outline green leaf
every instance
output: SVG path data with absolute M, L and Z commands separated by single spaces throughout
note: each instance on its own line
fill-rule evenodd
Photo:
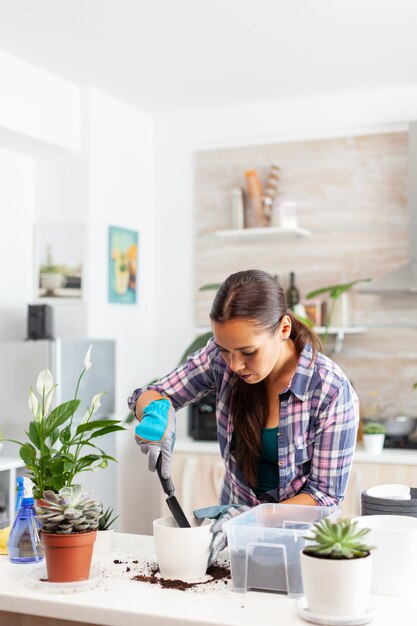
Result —
M 92 465 L 97 461 L 101 460 L 101 456 L 99 455 L 85 455 L 87 456 L 83 457 L 77 461 L 75 468 L 75 474 L 76 474 L 88 467 Z
M 107 426 L 119 424 L 122 423 L 118 420 L 113 420 L 101 419 L 99 420 L 92 420 L 83 424 L 78 425 L 76 431 L 76 435 L 86 431 L 101 428 Z
M 103 458 L 108 459 L 106 460 L 111 460 L 117 463 L 118 463 L 118 460 L 114 457 L 110 455 L 106 454 L 103 454 Z
M 59 428 L 57 428 L 51 433 L 50 438 L 50 443 L 52 448 L 58 439 L 60 434 L 60 432 Z
M 178 364 L 179 366 L 186 361 L 188 356 L 193 353 L 205 346 L 207 342 L 213 335 L 211 331 L 199 336 L 187 347 L 180 360 Z
M 93 438 L 97 437 L 113 432 L 120 431 L 124 431 L 125 429 L 124 427 L 120 426 L 108 426 L 97 431 L 90 435 L 89 440 Z
M 61 474 L 61 475 L 51 477 L 48 484 L 48 488 L 52 488 L 53 491 L 58 492 L 61 488 L 65 486 L 66 479 L 65 475 Z
M 80 404 L 80 400 L 71 400 L 60 405 L 55 408 L 46 419 L 44 427 L 45 429 L 45 437 L 47 437 L 58 427 L 64 424 L 75 412 Z
M 27 434 L 30 440 L 39 450 L 40 447 L 40 424 L 34 421 L 31 421 L 29 427 Z
M 62 444 L 68 444 L 71 438 L 71 427 L 72 426 L 68 425 L 60 432 L 59 436 L 59 440 L 60 440 Z
M 132 422 L 136 421 L 136 417 L 133 412 L 129 412 L 124 421 L 124 423 L 129 424 L 134 423 Z
M 332 285 L 333 286 L 324 287 L 310 292 L 306 295 L 306 299 L 311 299 L 315 297 L 324 293 L 329 292 L 329 298 L 335 299 L 339 297 L 342 293 L 346 292 L 352 288 L 356 284 L 362 282 L 368 282 L 373 279 L 368 278 L 366 279 L 359 279 L 348 283 Z
M 34 447 L 30 444 L 24 444 L 20 449 L 19 453 L 21 458 L 24 462 L 27 465 L 32 466 L 36 459 L 36 451 Z
M 217 290 L 216 291 L 220 288 L 221 284 L 219 283 L 212 283 L 201 286 L 198 290 L 201 291 Z

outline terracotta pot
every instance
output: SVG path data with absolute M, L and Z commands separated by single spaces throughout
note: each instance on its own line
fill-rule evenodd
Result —
M 41 532 L 41 537 L 44 547 L 48 580 L 50 582 L 71 582 L 85 580 L 89 578 L 94 543 L 97 535 L 97 530 L 85 533 L 57 534 Z

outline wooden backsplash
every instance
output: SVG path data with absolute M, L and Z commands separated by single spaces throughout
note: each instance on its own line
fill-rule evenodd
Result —
M 195 154 L 195 254 L 196 326 L 207 326 L 213 292 L 197 292 L 199 286 L 213 282 L 220 282 L 232 272 L 250 268 L 259 268 L 278 275 L 282 285 L 286 288 L 290 271 L 294 271 L 302 297 L 309 291 L 327 285 L 362 278 L 377 278 L 407 262 L 409 245 L 407 193 L 407 134 L 397 132 L 360 136 L 245 147 L 199 152 Z M 386 414 L 402 413 L 417 416 L 417 391 L 412 391 L 412 384 L 417 381 L 417 295 L 399 297 L 362 294 L 351 291 L 351 324 L 366 325 L 366 333 L 345 337 L 343 354 L 331 355 L 341 366 L 352 381 L 359 395 L 363 413 L 367 413 L 371 403 L 386 406 Z M 231 199 L 232 187 L 245 187 L 244 170 L 256 169 L 262 184 L 266 186 L 269 169 L 275 162 L 280 168 L 279 200 L 297 200 L 299 226 L 311 230 L 311 238 L 270 238 L 251 240 L 206 239 L 201 235 L 215 230 L 232 228 Z

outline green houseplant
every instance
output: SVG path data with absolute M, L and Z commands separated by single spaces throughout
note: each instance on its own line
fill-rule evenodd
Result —
M 364 424 L 363 429 L 363 443 L 366 451 L 374 454 L 381 453 L 384 445 L 386 431 L 386 427 L 380 422 L 373 421 L 369 421 Z
M 371 585 L 372 559 L 371 550 L 374 548 L 364 543 L 364 538 L 370 530 L 366 528 L 358 529 L 357 522 L 342 518 L 336 521 L 325 518 L 313 526 L 311 533 L 304 538 L 312 542 L 303 549 L 301 556 L 301 570 L 303 585 L 309 612 L 324 615 L 343 616 L 347 618 L 361 617 L 367 609 Z
M 114 515 L 114 510 L 109 506 L 101 515 L 99 519 L 98 531 L 94 547 L 94 554 L 107 554 L 111 552 L 114 530 L 113 524 L 120 515 Z
M 368 282 L 372 279 L 369 278 L 365 279 L 360 279 L 352 281 L 348 283 L 343 283 L 320 288 L 316 290 L 311 291 L 306 295 L 306 299 L 311 299 L 323 294 L 328 293 L 331 302 L 324 325 L 325 329 L 322 341 L 324 350 L 326 349 L 329 335 L 329 330 L 338 300 L 342 295 L 347 293 L 355 284 L 362 282 Z
M 92 346 L 90 346 L 84 360 L 84 366 L 77 382 L 73 399 L 52 408 L 55 386 L 51 372 L 47 369 L 42 370 L 38 377 L 36 387 L 37 395 L 32 388 L 29 395 L 29 405 L 33 418 L 26 432 L 28 441 L 20 441 L 13 439 L 5 439 L 20 445 L 19 453 L 35 485 L 34 495 L 37 499 L 47 490 L 58 492 L 62 488 L 71 486 L 79 473 L 107 467 L 109 461 L 117 461 L 96 444 L 97 437 L 125 429 L 119 420 L 95 419 L 94 415 L 101 406 L 100 401 L 105 392 L 98 393 L 94 396 L 80 423 L 74 424 L 74 416 L 80 404 L 77 395 L 82 378 L 92 366 L 91 359 Z
M 381 423 L 379 422 L 369 421 L 364 424 L 363 430 L 363 434 L 370 435 L 380 435 L 380 434 L 384 435 L 386 434 L 386 430 L 385 426 Z
M 109 530 L 113 529 L 114 522 L 118 519 L 119 515 L 114 515 L 112 508 L 108 507 L 102 514 L 99 519 L 98 531 L 102 531 Z
M 58 493 L 50 490 L 44 491 L 37 508 L 37 518 L 41 525 L 41 537 L 44 548 L 48 578 L 48 582 L 68 582 L 85 580 L 89 578 L 93 548 L 102 511 L 102 504 L 90 498 L 80 484 L 61 488 Z

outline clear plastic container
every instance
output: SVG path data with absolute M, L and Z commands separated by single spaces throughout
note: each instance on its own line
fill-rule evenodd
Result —
M 328 516 L 334 519 L 340 516 L 340 511 L 335 507 L 321 507 L 298 505 L 268 503 L 259 505 L 244 513 L 228 521 L 224 525 L 227 535 L 231 565 L 231 571 L 234 590 L 238 592 L 246 592 L 250 590 L 259 590 L 285 593 L 292 597 L 297 597 L 303 594 L 300 564 L 300 553 L 309 541 L 304 537 L 313 524 Z

